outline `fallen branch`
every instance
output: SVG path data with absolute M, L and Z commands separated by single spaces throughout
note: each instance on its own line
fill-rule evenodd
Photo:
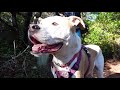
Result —
M 23 69 L 25 73 L 26 77 L 28 77 L 28 75 L 26 71 L 26 65 L 25 60 L 26 62 L 26 56 L 25 58 L 22 65 Z
M 23 54 L 30 46 L 28 45 L 26 49 L 22 52 L 20 53 L 16 56 L 12 57 L 12 59 L 15 59 Z
M 13 60 L 14 60 L 20 56 L 24 53 L 26 52 L 26 50 L 31 46 L 28 45 L 26 49 L 22 52 L 17 55 L 18 56 L 14 56 L 3 64 L 0 68 L 0 69 L 4 67 L 6 67 L 6 65 L 9 65 L 11 61 L 14 62 Z
M 14 49 L 14 56 L 16 56 L 16 44 L 14 39 L 13 43 Z

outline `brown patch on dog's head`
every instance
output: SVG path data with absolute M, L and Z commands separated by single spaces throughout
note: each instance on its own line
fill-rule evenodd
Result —
M 85 24 L 81 18 L 76 16 L 70 16 L 69 15 L 68 20 L 70 20 L 72 26 L 76 26 L 80 27 L 81 30 L 84 30 L 85 28 Z

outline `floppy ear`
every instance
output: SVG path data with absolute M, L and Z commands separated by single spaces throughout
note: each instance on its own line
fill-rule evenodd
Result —
M 70 20 L 70 21 L 72 25 L 72 26 L 76 26 L 80 27 L 81 30 L 84 30 L 85 28 L 85 24 L 81 18 L 76 16 L 70 16 L 69 15 L 68 20 Z

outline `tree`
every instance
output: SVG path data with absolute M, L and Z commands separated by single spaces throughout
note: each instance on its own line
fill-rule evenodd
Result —
M 3 46 L 1 47 L 0 47 L 1 55 L 4 51 L 6 54 L 8 50 L 13 51 L 12 48 L 13 50 L 13 46 L 12 44 L 15 39 L 16 43 L 16 47 L 18 47 L 18 51 L 22 49 L 25 49 L 27 47 L 28 43 L 28 35 L 27 35 L 30 22 L 34 12 L 0 12 L 0 43 L 1 41 L 0 46 Z

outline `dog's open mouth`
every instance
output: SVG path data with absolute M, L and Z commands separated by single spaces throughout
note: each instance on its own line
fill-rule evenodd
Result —
M 57 51 L 63 46 L 63 42 L 61 42 L 49 45 L 48 44 L 44 44 L 40 42 L 36 39 L 34 37 L 30 36 L 31 42 L 34 44 L 32 48 L 32 52 L 35 53 L 52 53 Z

